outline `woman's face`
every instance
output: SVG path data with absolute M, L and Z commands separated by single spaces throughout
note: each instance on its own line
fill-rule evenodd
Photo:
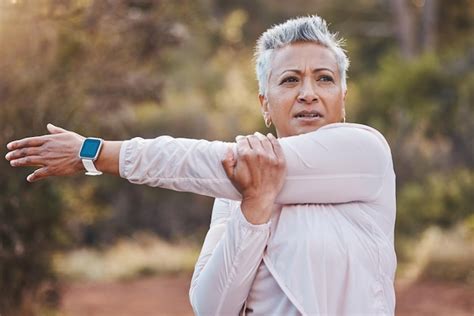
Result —
M 304 42 L 297 42 L 275 50 L 271 63 L 266 96 L 260 96 L 262 111 L 268 113 L 276 129 L 278 137 L 283 137 L 297 135 L 314 131 L 324 125 L 341 121 L 344 116 L 344 105 L 345 93 L 341 86 L 341 81 L 335 56 L 330 49 L 316 43 Z

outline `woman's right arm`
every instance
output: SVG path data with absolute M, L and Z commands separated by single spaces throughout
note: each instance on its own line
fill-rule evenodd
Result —
M 287 174 L 283 188 L 275 201 L 280 204 L 368 202 L 375 200 L 380 192 L 387 174 L 393 172 L 390 149 L 382 135 L 373 128 L 358 124 L 343 123 L 328 125 L 310 133 L 284 138 L 278 140 L 287 162 Z M 185 191 L 220 198 L 240 200 L 241 196 L 235 188 L 220 165 L 228 148 L 232 148 L 236 156 L 235 143 L 211 142 L 205 140 L 179 139 L 163 136 L 150 140 L 136 138 L 123 144 L 120 154 L 120 175 L 131 182 L 166 188 L 178 191 Z
M 284 186 L 276 201 L 280 204 L 322 203 L 342 203 L 360 201 L 373 201 L 381 190 L 385 176 L 393 171 L 390 150 L 383 136 L 372 128 L 358 124 L 343 123 L 327 125 L 314 132 L 286 138 L 278 139 L 286 159 L 288 168 Z M 230 147 L 236 155 L 235 143 L 189 139 L 182 139 L 164 136 L 153 139 L 136 138 L 119 143 L 111 144 L 110 159 L 101 153 L 105 168 L 110 168 L 110 173 L 117 174 L 133 183 L 162 187 L 178 191 L 185 191 L 214 197 L 241 200 L 241 195 L 228 178 L 221 163 Z M 14 142 L 9 146 L 10 151 L 8 159 L 17 161 L 16 166 L 41 165 L 48 164 L 53 167 L 37 169 L 49 171 L 40 173 L 41 177 L 72 174 L 64 172 L 64 165 L 69 162 L 61 157 L 65 157 L 81 168 L 77 160 L 77 152 L 71 152 L 62 156 L 58 153 L 71 145 L 67 134 L 42 136 Z M 73 138 L 75 147 L 79 147 L 77 137 Z

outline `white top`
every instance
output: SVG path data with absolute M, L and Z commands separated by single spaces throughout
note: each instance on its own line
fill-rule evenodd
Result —
M 287 163 L 287 174 L 284 186 L 276 201 L 283 207 L 276 211 L 268 224 L 258 225 L 249 224 L 240 212 L 239 203 L 223 200 L 216 200 L 212 222 L 195 269 L 190 291 L 190 300 L 197 315 L 237 315 L 247 300 L 247 314 L 266 314 L 286 314 L 321 315 L 392 315 L 395 309 L 394 278 L 396 263 L 393 240 L 395 216 L 395 178 L 389 146 L 382 135 L 368 126 L 346 123 L 337 123 L 324 126 L 314 132 L 280 139 Z M 120 175 L 131 182 L 196 193 L 239 202 L 241 197 L 225 174 L 221 164 L 228 146 L 235 148 L 235 144 L 202 140 L 182 139 L 163 136 L 148 140 L 137 138 L 124 142 L 120 154 Z
M 225 314 L 236 314 L 236 308 L 242 307 L 242 300 L 246 300 L 245 309 L 245 315 L 280 315 L 289 316 L 301 314 L 281 289 L 276 280 L 262 260 L 263 251 L 267 244 L 270 228 L 270 223 L 262 225 L 253 225 L 247 222 L 240 209 L 240 202 L 221 199 L 215 199 L 211 222 L 211 228 L 208 233 L 191 282 L 191 299 L 196 291 L 196 287 L 216 288 L 216 282 L 223 282 L 214 274 L 214 269 L 231 261 L 235 268 L 235 278 L 230 275 L 225 276 L 231 288 L 233 280 L 240 279 L 240 285 L 229 291 L 238 291 L 242 294 L 227 293 L 215 298 L 226 305 L 211 311 L 206 308 L 209 302 L 203 301 L 204 309 L 200 314 L 210 315 Z M 276 209 L 272 219 L 274 223 L 280 215 L 281 209 Z M 244 250 L 237 250 L 243 245 L 248 248 Z M 248 277 L 240 277 L 239 275 L 248 273 Z M 192 304 L 198 314 L 197 304 Z M 217 248 L 227 249 L 224 253 Z M 206 270 L 202 271 L 206 265 Z

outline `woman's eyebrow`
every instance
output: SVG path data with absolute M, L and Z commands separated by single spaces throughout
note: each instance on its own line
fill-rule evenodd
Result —
M 298 74 L 300 74 L 304 72 L 299 69 L 295 68 L 291 68 L 289 69 L 284 69 L 280 74 L 280 76 L 287 72 L 294 72 Z M 317 68 L 312 71 L 314 73 L 316 73 L 322 71 L 329 71 L 334 74 L 334 71 L 332 69 L 324 67 L 320 67 L 322 68 Z
M 313 69 L 313 73 L 321 71 L 328 71 L 334 74 L 334 71 L 333 70 L 329 68 L 324 68 L 325 67 L 321 68 L 316 68 L 314 71 Z

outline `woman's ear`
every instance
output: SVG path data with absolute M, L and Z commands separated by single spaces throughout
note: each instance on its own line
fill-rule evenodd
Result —
M 341 110 L 342 116 L 342 122 L 345 122 L 346 116 L 345 105 L 345 101 L 347 94 L 347 89 L 343 92 L 342 107 L 342 112 Z
M 261 109 L 262 114 L 266 113 L 264 112 L 269 112 L 268 103 L 268 101 L 265 95 L 263 95 L 259 94 L 259 98 Z

